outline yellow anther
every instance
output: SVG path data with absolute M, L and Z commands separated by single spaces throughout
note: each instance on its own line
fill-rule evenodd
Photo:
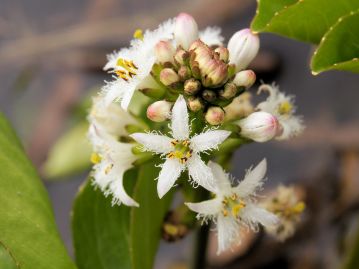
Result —
M 298 214 L 303 212 L 305 208 L 305 203 L 303 202 L 299 202 L 293 207 L 292 207 L 291 211 L 294 213 Z
M 104 171 L 106 175 L 111 171 L 114 165 L 112 164 L 108 165 L 105 169 L 105 171 Z
M 91 158 L 90 159 L 93 164 L 98 164 L 101 160 L 101 158 L 99 154 L 94 152 L 94 153 L 91 154 Z
M 290 102 L 286 101 L 285 101 L 281 103 L 278 108 L 278 112 L 283 115 L 290 114 L 292 112 L 293 106 Z
M 232 212 L 233 217 L 237 217 L 239 213 L 246 205 L 244 202 L 245 201 L 240 200 L 239 203 L 236 204 L 232 206 L 231 212 Z
M 136 29 L 133 35 L 134 38 L 138 39 L 143 40 L 144 37 L 142 29 Z
M 231 196 L 231 200 L 235 201 L 235 199 L 236 201 L 238 197 L 237 196 L 234 192 Z
M 223 216 L 226 216 L 224 217 L 228 216 L 228 210 L 224 209 L 222 211 Z

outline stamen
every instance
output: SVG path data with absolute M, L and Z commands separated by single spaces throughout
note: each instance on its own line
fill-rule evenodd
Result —
M 93 164 L 97 164 L 100 163 L 101 159 L 101 156 L 97 153 L 93 152 L 91 155 L 91 158 L 90 159 Z
M 106 175 L 111 171 L 114 165 L 115 164 L 112 164 L 108 165 L 105 169 L 105 171 L 104 171 Z
M 189 146 L 190 145 L 190 141 L 188 140 L 183 140 L 181 141 L 177 140 L 173 140 L 170 142 L 173 147 L 174 147 L 174 150 L 167 154 L 167 158 L 173 159 L 174 158 L 178 159 L 181 164 L 185 164 L 192 155 L 193 151 Z
M 144 37 L 142 29 L 136 29 L 133 35 L 134 38 L 138 39 L 143 40 Z

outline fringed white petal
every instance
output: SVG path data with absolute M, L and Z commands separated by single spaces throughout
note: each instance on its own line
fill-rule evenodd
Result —
M 272 227 L 276 225 L 279 221 L 279 220 L 276 215 L 268 211 L 267 210 L 257 206 L 255 204 L 249 203 L 241 211 L 240 216 L 242 220 L 246 224 L 251 228 L 251 229 L 256 230 L 259 223 L 265 227 Z
M 179 162 L 178 160 L 174 159 L 168 159 L 163 163 L 162 168 L 160 172 L 157 185 L 157 190 L 159 198 L 161 198 L 168 192 L 180 175 L 181 173 L 184 169 L 184 165 Z
M 218 215 L 217 222 L 218 243 L 218 247 L 217 254 L 218 255 L 222 252 L 230 248 L 232 245 L 241 243 L 240 234 L 240 228 L 239 224 L 234 218 L 230 217 L 229 216 L 225 217 L 221 214 Z
M 216 188 L 214 180 L 213 174 L 210 168 L 203 162 L 198 154 L 194 154 L 187 162 L 187 166 L 189 175 L 193 182 L 199 185 L 212 192 L 216 192 Z
M 258 190 L 263 184 L 263 182 L 267 167 L 267 164 L 266 159 L 263 159 L 254 169 L 250 170 L 248 170 L 243 180 L 234 189 L 238 196 L 243 198 L 248 196 L 250 195 L 254 195 L 257 189 Z
M 174 138 L 180 140 L 184 140 L 189 138 L 189 131 L 190 133 L 189 124 L 189 119 L 186 102 L 183 97 L 182 95 L 179 95 L 173 107 L 172 112 L 171 123 L 171 127 L 172 133 Z
M 230 193 L 231 189 L 231 183 L 229 179 L 229 176 L 223 169 L 220 165 L 214 162 L 210 161 L 209 160 L 208 164 L 213 174 L 214 178 L 215 186 L 217 189 L 217 193 L 225 194 Z
M 198 216 L 204 218 L 216 215 L 220 212 L 222 204 L 221 203 L 221 199 L 216 198 L 214 199 L 213 199 L 197 203 L 185 203 L 189 208 L 191 210 L 199 214 L 198 215 Z
M 148 151 L 151 151 L 160 154 L 164 154 L 169 153 L 172 149 L 173 151 L 173 147 L 171 144 L 172 139 L 166 136 L 156 134 L 152 133 L 135 133 L 130 135 L 135 141 L 143 145 L 144 149 Z
M 305 128 L 305 127 L 303 123 L 302 117 L 293 115 L 291 116 L 286 118 L 282 117 L 279 118 L 279 121 L 282 128 L 282 132 L 278 137 L 277 135 L 276 140 L 286 140 L 296 136 L 303 132 Z
M 228 138 L 228 137 L 231 133 L 230 131 L 222 130 L 209 130 L 207 131 L 202 133 L 195 136 L 191 138 L 191 148 L 196 152 L 200 152 L 205 151 L 216 148 L 220 144 L 226 139 Z
M 221 28 L 217 27 L 208 27 L 201 31 L 200 30 L 199 37 L 203 42 L 209 46 L 222 46 L 223 44 L 224 38 L 221 34 Z
M 128 206 L 133 206 L 138 208 L 139 204 L 129 196 L 124 188 L 123 183 L 123 176 L 125 171 L 119 171 L 118 169 L 114 169 L 115 172 L 116 170 L 116 179 L 113 180 L 109 185 L 108 189 L 111 193 L 113 197 L 112 203 L 120 205 L 122 203 Z

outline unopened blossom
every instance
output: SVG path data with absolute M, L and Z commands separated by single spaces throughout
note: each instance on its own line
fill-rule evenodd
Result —
M 233 83 L 238 87 L 250 88 L 255 82 L 256 80 L 256 76 L 253 70 L 244 70 L 239 72 L 238 72 L 233 80 Z
M 296 229 L 300 222 L 305 208 L 305 204 L 302 199 L 303 199 L 303 192 L 300 188 L 292 186 L 286 186 L 280 185 L 275 192 L 262 203 L 265 208 L 269 211 L 276 214 L 279 219 L 279 224 L 275 227 L 267 227 L 266 231 L 272 235 L 280 241 L 283 241 L 290 237 L 295 233 Z
M 161 40 L 155 46 L 155 50 L 156 60 L 160 63 L 174 63 L 174 61 L 175 49 L 170 41 L 166 40 L 167 41 Z
M 264 142 L 268 141 L 272 139 L 277 135 L 279 126 L 277 118 L 271 114 L 263 111 L 253 112 L 247 117 L 238 121 L 238 124 L 241 129 L 240 134 L 245 137 L 257 142 Z
M 213 190 L 213 176 L 210 169 L 201 158 L 199 153 L 208 151 L 215 148 L 225 140 L 230 135 L 230 131 L 220 130 L 208 130 L 196 135 L 190 137 L 190 123 L 186 103 L 182 95 L 180 95 L 173 107 L 172 112 L 171 125 L 172 137 L 156 133 L 135 133 L 130 136 L 139 143 L 143 145 L 144 150 L 151 151 L 155 153 L 160 154 L 164 157 L 165 161 L 162 165 L 162 169 L 158 178 L 157 189 L 159 197 L 162 198 L 170 189 L 183 171 L 187 169 L 190 177 L 193 183 L 200 185 L 208 189 Z
M 280 92 L 278 87 L 274 85 L 262 84 L 259 89 L 258 93 L 266 92 L 270 93 L 266 100 L 258 104 L 257 107 L 258 110 L 263 111 L 270 113 L 276 117 L 280 125 L 281 130 L 280 134 L 275 138 L 278 140 L 284 140 L 299 135 L 304 129 L 303 121 L 301 116 L 295 115 L 296 108 L 294 104 L 294 97 L 286 95 L 282 92 Z
M 147 109 L 147 118 L 155 122 L 162 122 L 170 118 L 170 114 L 173 103 L 163 100 L 159 101 L 157 101 L 151 104 Z
M 252 97 L 251 93 L 247 92 L 244 92 L 244 93 L 233 99 L 233 100 L 228 106 L 224 107 L 225 115 L 225 121 L 231 121 L 246 117 L 251 114 L 254 110 L 254 109 L 253 105 L 251 101 Z
M 255 199 L 256 191 L 262 187 L 266 169 L 266 160 L 262 160 L 253 170 L 249 170 L 245 176 L 244 180 L 234 187 L 231 186 L 232 181 L 229 175 L 224 172 L 220 165 L 210 161 L 208 165 L 211 169 L 215 179 L 215 191 L 210 190 L 216 195 L 213 199 L 197 203 L 185 203 L 191 210 L 198 213 L 197 217 L 206 220 L 213 220 L 217 227 L 218 241 L 218 246 L 217 255 L 229 248 L 234 244 L 239 244 L 241 241 L 241 227 L 243 226 L 256 231 L 259 223 L 266 227 L 276 225 L 278 218 L 272 213 L 257 205 Z
M 183 49 L 187 50 L 191 44 L 191 43 L 197 39 L 199 34 L 198 31 L 198 27 L 196 22 L 192 16 L 186 13 L 181 13 L 176 17 L 175 22 L 174 37 L 177 44 L 178 45 L 182 47 Z
M 229 41 L 228 45 L 229 55 L 229 63 L 236 65 L 236 72 L 245 69 L 254 58 L 257 54 L 259 49 L 259 39 L 256 34 L 252 33 L 250 29 L 244 29 L 237 32 L 233 35 Z

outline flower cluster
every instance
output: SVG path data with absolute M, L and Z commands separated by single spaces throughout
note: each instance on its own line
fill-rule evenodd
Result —
M 217 225 L 219 247 L 218 252 L 224 251 L 234 243 L 240 243 L 240 228 L 245 227 L 256 230 L 259 223 L 269 229 L 274 227 L 279 220 L 277 216 L 258 204 L 256 200 L 256 193 L 262 186 L 266 170 L 265 159 L 253 169 L 248 171 L 244 179 L 237 184 L 214 160 L 214 151 L 217 155 L 223 154 L 222 147 L 233 151 L 240 143 L 263 142 L 273 139 L 286 139 L 298 134 L 303 128 L 301 118 L 295 115 L 293 99 L 280 92 L 276 86 L 262 85 L 257 93 L 269 92 L 268 98 L 256 106 L 252 104 L 249 88 L 255 83 L 256 75 L 252 70 L 246 69 L 259 50 L 259 38 L 248 29 L 241 30 L 234 34 L 225 47 L 219 28 L 209 28 L 199 32 L 196 22 L 190 15 L 182 13 L 177 18 L 167 21 L 153 31 L 145 31 L 137 30 L 129 47 L 109 55 L 105 69 L 112 74 L 113 80 L 106 83 L 101 92 L 93 101 L 93 108 L 89 116 L 90 125 L 88 136 L 93 146 L 93 183 L 101 189 L 105 194 L 113 196 L 113 204 L 132 206 L 140 206 L 126 192 L 123 184 L 125 171 L 138 165 L 146 152 L 160 156 L 163 161 L 157 181 L 158 196 L 162 198 L 175 184 L 182 174 L 187 176 L 189 184 L 195 187 L 200 186 L 214 195 L 213 199 L 197 203 L 186 202 L 189 209 L 198 213 L 198 217 L 207 220 L 213 220 Z M 230 144 L 230 140 L 239 143 Z

